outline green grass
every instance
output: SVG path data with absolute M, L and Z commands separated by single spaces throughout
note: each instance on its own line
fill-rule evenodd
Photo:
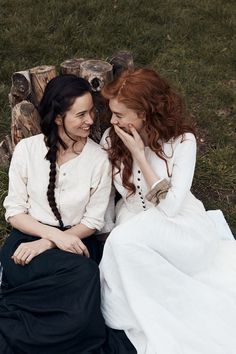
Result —
M 0 78 L 0 139 L 9 132 L 10 122 L 10 113 L 7 96 L 9 91 L 11 74 L 15 71 L 22 70 L 41 64 L 55 64 L 58 68 L 61 62 L 72 57 L 81 57 L 106 59 L 116 51 L 125 49 L 133 52 L 136 64 L 152 67 L 168 78 L 179 89 L 186 98 L 189 110 L 198 127 L 199 152 L 193 188 L 194 193 L 202 200 L 207 208 L 221 208 L 225 215 L 234 233 L 236 234 L 236 198 L 235 194 L 236 184 L 235 124 L 236 116 L 235 92 L 236 84 L 235 70 L 236 64 L 236 3 L 232 0 L 149 0 L 145 1 L 131 0 L 90 0 L 86 1 L 70 0 L 49 0 L 44 2 L 37 0 L 22 0 L 19 4 L 18 0 L 0 0 L 0 23 L 1 27 L 0 38 L 1 55 Z M 2 201 L 7 189 L 6 172 L 1 172 L 0 196 Z M 4 236 L 7 232 L 1 208 L 0 219 L 0 236 Z

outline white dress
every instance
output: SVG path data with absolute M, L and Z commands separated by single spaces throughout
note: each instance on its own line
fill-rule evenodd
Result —
M 137 188 L 135 195 L 127 197 L 127 191 L 122 185 L 120 174 L 116 175 L 114 183 L 122 197 L 117 206 L 116 226 L 106 241 L 103 257 L 100 265 L 102 292 L 102 310 L 107 324 L 112 328 L 123 329 L 140 354 L 236 354 L 236 243 L 221 213 L 209 215 L 205 210 L 203 204 L 192 195 L 190 189 L 194 172 L 196 153 L 196 139 L 190 132 L 183 136 L 162 145 L 168 160 L 168 166 L 172 178 L 168 177 L 165 162 L 146 146 L 145 151 L 146 157 L 153 168 L 161 178 L 166 178 L 172 183 L 165 199 L 156 206 L 145 199 L 148 189 L 139 167 L 134 163 L 133 170 L 133 181 Z M 102 141 L 103 145 L 110 131 L 106 131 Z

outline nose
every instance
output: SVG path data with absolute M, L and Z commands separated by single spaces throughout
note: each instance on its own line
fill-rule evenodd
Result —
M 93 124 L 94 120 L 94 114 L 91 112 L 87 114 L 86 118 L 85 122 L 86 120 L 86 124 L 91 125 Z
M 117 119 L 113 113 L 110 121 L 111 124 L 117 124 Z

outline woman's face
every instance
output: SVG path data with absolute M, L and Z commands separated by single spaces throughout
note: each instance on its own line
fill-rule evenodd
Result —
M 83 138 L 87 138 L 90 133 L 91 124 L 92 126 L 94 119 L 94 107 L 92 97 L 90 93 L 87 93 L 82 96 L 76 98 L 73 104 L 70 108 L 66 113 L 64 120 L 64 124 L 66 131 L 70 137 L 74 139 Z M 56 122 L 59 127 L 59 132 L 64 133 L 63 123 L 61 117 L 57 117 Z
M 143 129 L 144 125 L 144 118 L 143 118 L 135 111 L 126 107 L 122 102 L 120 102 L 115 98 L 111 99 L 110 99 L 109 103 L 110 109 L 112 113 L 111 124 L 113 125 L 117 125 L 122 129 L 127 132 L 130 133 L 129 123 L 130 124 L 132 124 L 135 129 L 136 129 L 140 134 Z

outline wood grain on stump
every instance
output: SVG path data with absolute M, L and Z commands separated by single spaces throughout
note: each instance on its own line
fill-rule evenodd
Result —
M 87 59 L 81 58 L 76 58 L 72 59 L 69 59 L 60 64 L 60 73 L 63 75 L 68 74 L 72 74 L 78 76 L 80 76 L 80 67 L 81 63 L 85 61 Z
M 56 71 L 55 66 L 51 66 L 41 65 L 43 66 L 38 66 L 30 69 L 30 74 L 32 86 L 33 96 L 35 104 L 38 105 L 41 100 L 46 86 L 49 81 L 56 76 Z
M 100 60 L 87 60 L 83 62 L 82 62 L 80 68 L 81 66 L 80 76 L 86 79 L 91 84 L 93 91 L 100 91 L 104 84 L 112 80 L 113 77 L 112 72 L 112 65 L 107 62 Z

